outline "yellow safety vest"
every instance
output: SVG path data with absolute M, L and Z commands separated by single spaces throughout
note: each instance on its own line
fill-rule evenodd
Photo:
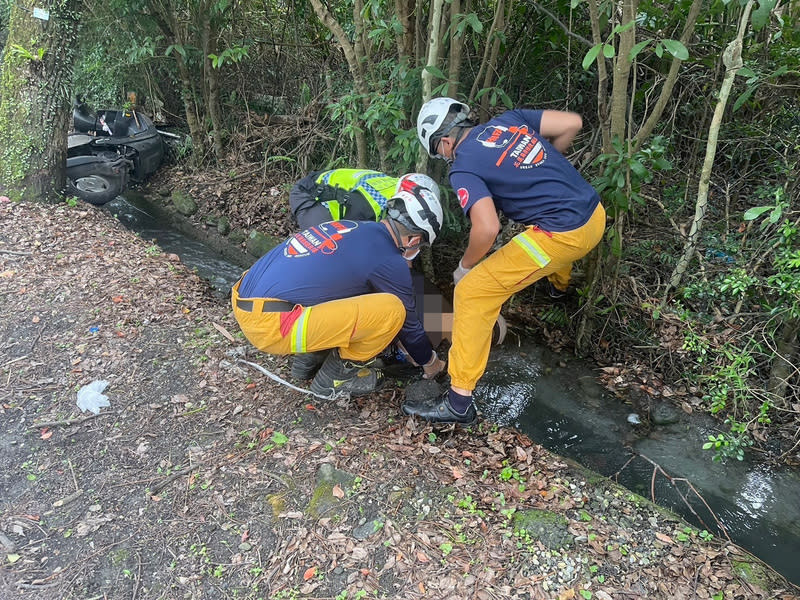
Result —
M 366 202 L 374 214 L 374 220 L 380 220 L 383 216 L 387 201 L 394 196 L 399 179 L 377 171 L 358 169 L 346 169 L 342 168 L 322 172 L 315 180 L 318 185 L 316 193 L 317 200 L 326 204 L 334 221 L 347 217 L 348 212 L 352 212 L 356 208 L 366 208 L 356 206 L 361 202 Z

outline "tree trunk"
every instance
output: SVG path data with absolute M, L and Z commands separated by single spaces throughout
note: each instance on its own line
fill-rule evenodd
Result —
M 631 67 L 630 52 L 635 43 L 636 30 L 635 25 L 618 34 L 619 40 L 614 65 L 610 113 L 610 131 L 611 139 L 617 138 L 621 141 L 626 140 L 627 122 L 627 113 L 629 102 L 629 87 Z M 624 0 L 622 7 L 622 13 L 621 26 L 635 20 L 639 0 Z
M 430 33 L 428 41 L 428 46 L 426 62 L 426 67 L 437 67 L 441 45 L 441 33 L 442 11 L 444 0 L 433 0 L 431 5 L 430 20 Z M 432 84 L 433 74 L 427 70 L 423 70 L 421 77 L 422 81 L 422 95 L 423 103 L 432 97 Z
M 406 0 L 395 0 L 395 11 L 402 31 L 396 35 L 396 42 L 399 61 L 402 62 L 407 59 L 411 59 L 413 52 L 413 31 L 411 27 L 410 16 L 414 5 Z
M 472 103 L 478 91 L 478 87 L 484 76 L 485 70 L 491 68 L 489 64 L 491 52 L 493 48 L 492 40 L 494 39 L 497 31 L 498 24 L 501 23 L 504 15 L 504 1 L 500 0 L 497 4 L 491 28 L 487 34 L 483 57 L 477 74 L 473 82 L 468 99 L 468 104 Z
M 426 67 L 437 66 L 441 44 L 441 33 L 442 11 L 444 0 L 434 0 L 431 4 L 429 19 L 429 23 L 430 29 L 425 63 Z M 423 69 L 421 76 L 422 86 L 422 103 L 428 101 L 432 96 L 432 79 L 433 75 L 427 69 Z M 419 172 L 426 172 L 428 160 L 428 155 L 424 148 L 420 145 L 418 148 L 418 156 L 415 169 Z
M 184 108 L 184 112 L 192 143 L 192 156 L 195 164 L 200 163 L 205 159 L 206 150 L 205 129 L 205 114 L 200 112 L 191 72 L 183 54 L 177 50 L 173 50 L 173 54 L 181 84 L 180 94 Z M 188 41 L 188 34 L 182 24 L 177 21 L 177 11 L 171 5 L 151 0 L 148 4 L 151 17 L 155 20 L 168 43 L 178 48 L 185 49 Z
M 776 340 L 776 350 L 771 367 L 768 386 L 768 390 L 775 398 L 775 405 L 782 408 L 787 408 L 786 395 L 790 379 L 798 374 L 797 358 L 800 351 L 798 344 L 798 338 L 800 334 L 800 321 L 792 319 L 782 325 L 781 333 Z
M 66 135 L 71 123 L 71 109 L 70 92 L 78 28 L 83 3 L 77 0 L 41 0 L 36 7 L 49 10 L 49 21 L 43 21 L 33 17 L 29 3 L 20 1 L 11 4 L 8 38 L 4 49 L 0 90 L 0 192 L 13 198 L 54 200 L 65 185 Z
M 203 3 L 198 13 L 201 39 L 203 69 L 205 81 L 204 90 L 206 98 L 205 103 L 211 123 L 211 134 L 214 154 L 217 161 L 221 161 L 225 155 L 223 139 L 224 126 L 220 112 L 219 89 L 219 69 L 213 67 L 209 55 L 217 53 L 217 41 L 218 32 L 210 16 L 211 8 L 207 3 Z
M 320 20 L 331 32 L 336 39 L 345 56 L 357 92 L 366 99 L 368 95 L 368 89 L 361 64 L 356 53 L 354 46 L 350 42 L 344 30 L 325 5 L 319 0 L 311 0 L 312 7 Z M 368 148 L 365 134 L 362 128 L 356 128 L 355 135 L 358 156 L 357 161 L 360 168 L 368 165 Z
M 501 40 L 498 34 L 491 43 L 491 51 L 485 67 L 483 85 L 483 89 L 491 88 L 495 80 L 494 76 L 497 68 L 497 63 L 501 44 Z M 505 4 L 504 0 L 498 0 L 497 5 L 497 11 L 493 28 L 496 33 L 505 29 Z M 486 93 L 481 99 L 481 108 L 482 114 L 489 115 L 489 106 L 490 94 Z
M 640 129 L 636 133 L 633 139 L 632 153 L 638 151 L 650 135 L 659 121 L 669 100 L 678 77 L 678 73 L 683 60 L 673 57 L 667 77 L 662 87 L 657 101 L 652 111 Z M 689 46 L 689 41 L 694 31 L 695 26 L 702 4 L 702 0 L 694 0 L 689 11 L 680 40 L 685 46 Z
M 727 102 L 736 74 L 743 65 L 741 54 L 744 34 L 747 27 L 754 0 L 748 0 L 740 19 L 737 36 L 725 49 L 722 60 L 726 68 L 726 72 L 720 90 L 718 100 L 709 130 L 706 153 L 698 187 L 695 215 L 684 247 L 684 251 L 675 268 L 663 296 L 662 302 L 665 302 L 669 291 L 679 286 L 693 256 L 696 250 L 708 205 L 709 184 L 716 152 L 718 135 Z
M 607 83 L 608 79 L 605 62 L 601 54 L 597 61 L 598 76 L 597 93 L 598 118 L 601 129 L 603 152 L 607 153 L 612 150 L 611 138 L 608 125 L 608 96 Z M 599 13 L 596 0 L 589 0 L 588 2 L 593 41 L 594 45 L 603 42 L 600 28 Z
M 456 28 L 458 24 L 457 16 L 461 11 L 461 0 L 451 0 L 450 11 L 450 39 L 448 69 L 448 87 L 447 96 L 453 98 L 457 98 L 458 91 L 460 80 L 460 71 L 463 53 L 463 37 L 456 34 Z

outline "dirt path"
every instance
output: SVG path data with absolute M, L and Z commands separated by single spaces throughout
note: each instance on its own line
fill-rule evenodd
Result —
M 84 599 L 261 598 L 454 598 L 614 598 L 797 598 L 780 579 L 733 545 L 710 539 L 641 499 L 550 454 L 516 432 L 483 422 L 472 431 L 434 429 L 398 414 L 402 391 L 393 387 L 366 399 L 323 404 L 276 384 L 238 359 L 244 357 L 285 376 L 287 361 L 253 353 L 241 337 L 227 307 L 175 258 L 132 235 L 104 212 L 82 205 L 57 207 L 0 203 L 0 476 L 0 598 Z M 96 416 L 76 408 L 77 390 L 95 380 L 106 380 L 109 405 Z

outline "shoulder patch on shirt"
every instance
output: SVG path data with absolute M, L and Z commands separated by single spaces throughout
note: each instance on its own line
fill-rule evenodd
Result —
M 324 223 L 304 230 L 296 234 L 285 242 L 283 254 L 287 257 L 294 258 L 309 256 L 320 252 L 327 255 L 335 253 L 338 247 L 337 242 L 343 239 L 344 235 L 358 227 L 358 222 L 342 220 Z
M 462 209 L 465 208 L 469 200 L 469 194 L 466 188 L 461 187 L 457 191 L 457 195 L 459 203 Z

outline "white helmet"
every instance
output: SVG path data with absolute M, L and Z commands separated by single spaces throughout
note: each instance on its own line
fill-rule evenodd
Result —
M 470 110 L 467 105 L 448 97 L 442 97 L 429 100 L 421 107 L 417 119 L 417 133 L 420 142 L 431 157 L 437 158 L 443 158 L 435 152 L 434 140 L 447 135 L 452 128 L 468 118 Z
M 386 212 L 387 217 L 400 223 L 411 232 L 422 234 L 428 244 L 432 244 L 441 231 L 443 220 L 443 212 L 440 200 L 440 193 L 438 185 L 428 176 L 420 173 L 412 173 L 401 176 L 395 194 L 387 203 Z

